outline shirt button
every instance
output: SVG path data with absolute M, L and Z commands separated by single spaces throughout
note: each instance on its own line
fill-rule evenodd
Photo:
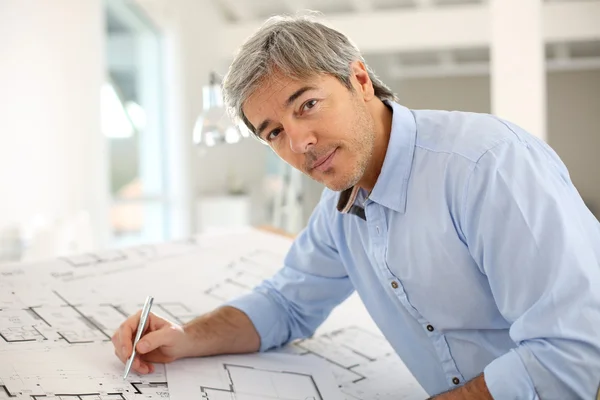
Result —
M 398 283 L 396 281 L 392 281 L 391 284 L 391 286 L 395 289 L 399 288 L 398 287 Z
M 460 382 L 460 380 L 456 377 L 455 376 L 452 380 L 452 382 L 456 385 L 458 385 Z
M 376 231 L 378 235 L 380 233 L 380 229 L 379 226 L 376 226 Z
M 434 327 L 431 325 L 427 325 L 426 329 L 431 332 L 434 331 Z

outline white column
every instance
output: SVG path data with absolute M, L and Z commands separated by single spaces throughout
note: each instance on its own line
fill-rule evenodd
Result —
M 0 185 L 2 192 L 0 199 L 0 226 L 9 222 L 23 223 L 36 214 L 49 218 L 68 216 L 80 210 L 90 212 L 97 247 L 102 247 L 107 237 L 107 176 L 105 146 L 100 127 L 100 92 L 105 73 L 104 42 L 104 13 L 101 0 L 56 0 L 52 1 L 20 0 L 1 0 L 0 5 L 0 51 L 2 59 L 0 63 Z
M 546 81 L 544 47 L 542 24 L 542 0 L 490 0 L 491 34 L 490 54 L 491 58 L 491 98 L 492 113 L 515 123 L 542 139 L 546 140 Z

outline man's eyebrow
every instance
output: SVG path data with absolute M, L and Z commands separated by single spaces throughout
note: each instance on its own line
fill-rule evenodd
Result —
M 307 91 L 316 89 L 315 87 L 311 86 L 304 86 L 296 91 L 291 95 L 289 97 L 285 103 L 283 108 L 287 108 L 296 100 L 303 94 Z
M 271 122 L 269 119 L 266 119 L 259 125 L 256 131 L 256 135 L 260 137 L 261 137 L 262 132 L 264 131 Z
M 292 95 L 289 96 L 284 105 L 284 108 L 288 108 L 291 104 L 307 91 L 317 89 L 313 86 L 305 86 L 295 91 Z M 256 133 L 260 138 L 262 133 L 268 126 L 271 122 L 268 118 L 258 125 Z

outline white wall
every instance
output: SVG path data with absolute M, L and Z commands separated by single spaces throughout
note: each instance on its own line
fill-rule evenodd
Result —
M 91 213 L 97 244 L 102 246 L 107 236 L 106 224 L 107 208 L 105 195 L 107 186 L 104 143 L 100 129 L 100 91 L 104 76 L 104 20 L 101 0 L 59 0 L 48 2 L 29 0 L 2 0 L 0 4 L 0 46 L 2 57 L 0 64 L 0 178 L 0 227 L 11 222 L 22 223 L 37 213 L 49 218 L 69 215 L 79 210 L 85 210 Z
M 600 219 L 600 76 L 600 70 L 593 71 L 567 72 L 555 72 L 550 74 L 548 89 L 549 100 L 548 105 L 548 141 L 561 157 L 569 169 L 572 179 L 582 196 L 589 204 L 596 217 Z
M 420 109 L 453 109 L 458 110 L 489 113 L 491 108 L 490 85 L 490 77 L 441 77 L 437 78 L 410 79 L 387 82 L 398 96 L 401 104 L 411 108 Z

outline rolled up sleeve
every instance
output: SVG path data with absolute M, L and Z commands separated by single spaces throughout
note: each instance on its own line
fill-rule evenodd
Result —
M 510 334 L 516 348 L 492 361 L 484 370 L 485 381 L 494 399 L 594 399 L 600 382 L 600 243 L 600 225 L 586 207 L 572 184 L 564 166 L 552 150 L 541 141 L 524 136 L 497 145 L 482 156 L 474 167 L 465 194 L 465 209 L 462 227 L 469 250 L 489 282 L 494 299 L 502 315 L 511 324 Z M 516 137 L 522 136 L 515 127 Z
M 283 338 L 287 331 L 285 327 L 285 318 L 281 318 L 281 314 L 283 310 L 266 295 L 256 291 L 237 298 L 228 302 L 227 305 L 237 308 L 246 314 L 252 322 L 260 337 L 260 347 L 259 351 L 264 351 L 276 346 L 277 343 L 281 343 L 285 341 Z
M 510 351 L 502 356 L 496 359 L 484 369 L 484 378 L 488 389 L 494 399 L 539 400 L 537 393 L 519 353 L 524 348 L 522 347 Z
M 327 200 L 325 191 L 319 203 L 310 218 L 306 228 L 298 235 L 285 258 L 283 267 L 272 277 L 264 281 L 248 294 L 226 303 L 241 310 L 250 318 L 258 332 L 261 340 L 260 351 L 265 351 L 286 344 L 292 340 L 311 336 L 333 309 L 353 293 L 354 289 L 334 245 L 330 230 L 331 222 L 331 211 L 336 209 Z

